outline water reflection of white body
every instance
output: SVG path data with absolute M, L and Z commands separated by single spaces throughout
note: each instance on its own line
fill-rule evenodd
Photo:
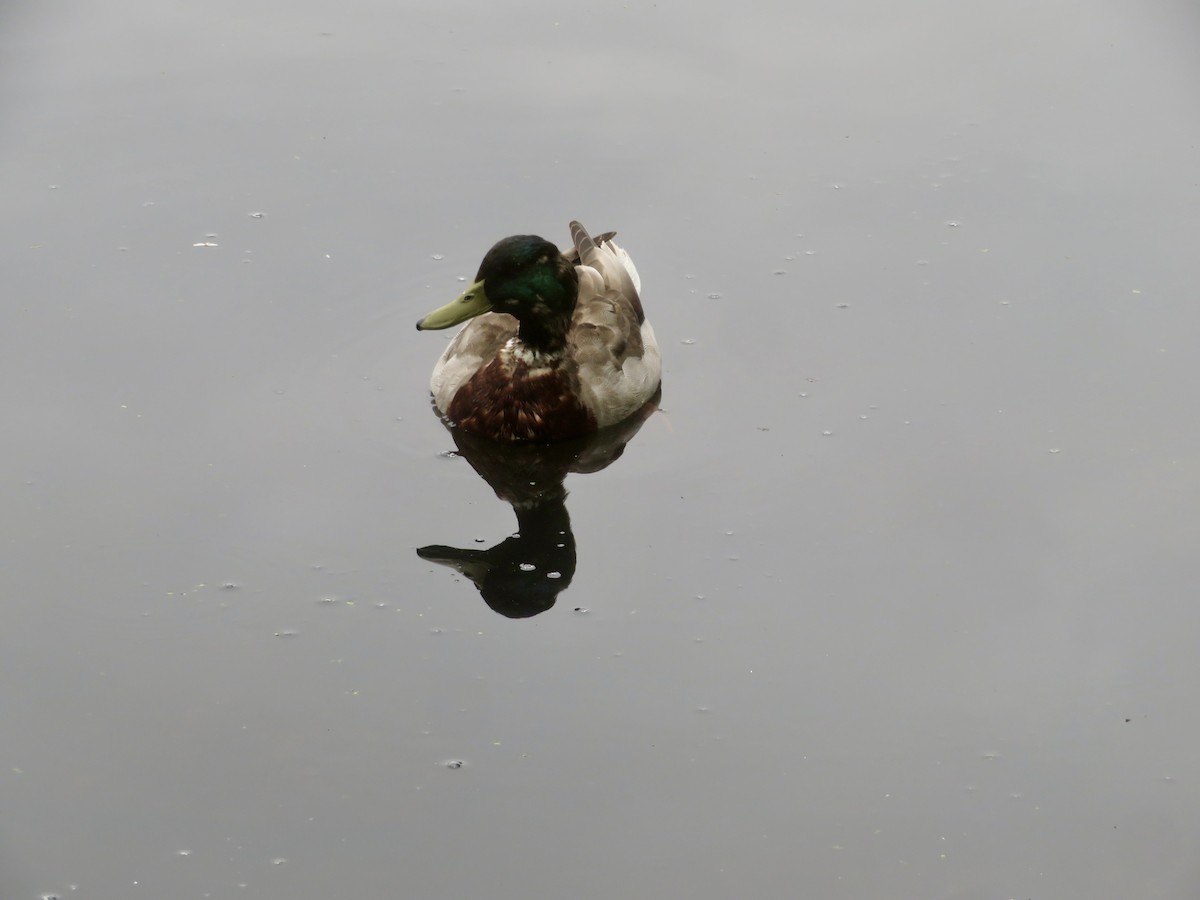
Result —
M 513 619 L 534 616 L 549 609 L 570 583 L 575 572 L 576 548 L 566 504 L 565 477 L 570 473 L 594 473 L 608 467 L 622 455 L 626 445 L 658 407 L 658 393 L 643 408 L 623 422 L 576 441 L 554 444 L 510 444 L 494 442 L 451 427 L 458 452 L 494 490 L 498 497 L 512 505 L 518 521 L 517 532 L 486 550 L 430 545 L 416 550 L 421 558 L 452 567 L 472 580 L 491 609 Z

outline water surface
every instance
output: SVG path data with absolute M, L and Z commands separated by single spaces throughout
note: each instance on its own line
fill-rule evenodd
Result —
M 403 5 L 364 1 L 348 5 L 25 5 L 0 16 L 0 141 L 6 295 L 0 327 L 7 432 L 0 531 L 7 566 L 0 693 L 0 887 L 5 898 L 70 897 L 1191 897 L 1200 886 L 1193 841 L 1200 823 L 1193 547 L 1200 532 L 1197 403 L 1197 15 L 1187 4 L 1056 3 L 985 10 L 946 3 L 819 5 Z M 427 374 L 449 336 L 414 333 L 413 319 L 453 296 L 499 236 L 532 231 L 565 244 L 569 218 L 619 235 L 637 261 L 665 364 L 661 409 L 598 471 L 559 471 L 545 522 L 569 518 L 574 571 L 540 614 L 499 614 L 472 581 L 417 548 L 492 549 L 518 527 L 511 495 L 482 479 L 428 407 Z

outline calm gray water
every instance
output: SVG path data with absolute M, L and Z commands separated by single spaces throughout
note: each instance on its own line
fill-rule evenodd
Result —
M 0 480 L 5 625 L 0 631 L 0 894 L 6 900 L 164 898 L 1194 898 L 1200 891 L 1200 731 L 1195 549 L 1200 533 L 1197 249 L 1200 238 L 1200 15 L 1188 2 L 908 3 L 591 4 L 127 2 L 111 6 L 62 2 L 9 4 L 0 15 L 1 392 L 6 426 Z M 569 520 L 575 558 L 548 555 L 568 576 L 540 615 L 498 615 L 471 581 L 416 548 L 495 548 L 518 528 L 511 501 L 527 460 L 487 462 L 460 451 L 428 407 L 427 376 L 448 335 L 415 333 L 413 320 L 456 294 L 496 238 L 531 231 L 565 244 L 569 218 L 619 235 L 638 263 L 666 366 L 661 407 L 624 446 L 594 448 L 586 466 L 550 460 L 533 530 Z

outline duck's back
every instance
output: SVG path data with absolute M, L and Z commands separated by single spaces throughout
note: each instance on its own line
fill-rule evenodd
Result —
M 653 329 L 645 318 L 639 294 L 640 278 L 628 254 L 605 235 L 598 241 L 593 240 L 579 222 L 572 222 L 570 227 L 578 256 L 579 296 L 569 337 L 583 403 L 592 411 L 600 427 L 620 422 L 639 409 L 655 392 L 661 379 L 661 361 Z

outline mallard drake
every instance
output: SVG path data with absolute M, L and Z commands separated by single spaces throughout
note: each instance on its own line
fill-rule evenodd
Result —
M 550 242 L 535 235 L 518 235 L 499 240 L 484 257 L 473 283 L 452 302 L 428 314 L 416 324 L 418 330 L 444 329 L 471 319 L 450 343 L 434 368 L 430 383 L 436 408 L 454 425 L 475 434 L 501 441 L 550 442 L 576 438 L 622 421 L 640 409 L 658 391 L 661 375 L 660 356 L 652 326 L 646 319 L 639 296 L 640 279 L 628 254 L 614 243 L 612 232 L 593 239 L 580 223 L 570 222 L 574 250 L 564 255 Z

